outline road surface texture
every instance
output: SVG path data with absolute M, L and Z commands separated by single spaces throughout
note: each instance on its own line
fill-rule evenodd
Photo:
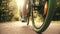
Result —
M 8 22 L 0 23 L 0 34 L 38 34 L 33 30 L 32 25 L 31 23 L 28 27 L 26 24 L 27 23 L 22 23 L 19 21 L 17 22 Z M 41 34 L 60 34 L 60 21 L 54 21 L 55 22 L 51 22 L 50 26 L 47 28 L 48 29 Z

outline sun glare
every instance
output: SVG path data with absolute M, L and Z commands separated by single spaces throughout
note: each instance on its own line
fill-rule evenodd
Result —
M 18 9 L 19 9 L 24 6 L 24 0 L 16 0 L 17 5 Z

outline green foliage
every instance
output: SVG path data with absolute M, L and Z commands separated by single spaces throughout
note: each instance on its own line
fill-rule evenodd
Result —
M 0 2 L 1 3 L 0 8 L 0 22 L 11 21 L 11 20 L 13 16 L 12 10 L 14 9 L 10 10 L 10 8 L 8 6 L 8 1 L 6 0 L 2 0 L 2 2 Z

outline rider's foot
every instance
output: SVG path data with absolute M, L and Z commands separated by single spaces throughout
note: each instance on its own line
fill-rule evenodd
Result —
M 22 17 L 21 20 L 22 22 L 26 22 L 27 20 L 27 18 L 26 17 Z

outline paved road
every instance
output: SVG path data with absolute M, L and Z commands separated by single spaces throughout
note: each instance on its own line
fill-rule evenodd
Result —
M 38 34 L 34 31 L 33 30 L 31 26 L 32 26 L 30 23 L 30 26 L 27 26 L 26 23 L 22 23 L 18 21 L 19 22 L 12 22 L 0 23 L 0 34 Z M 41 34 L 60 34 L 60 22 L 59 24 L 60 21 L 56 21 L 53 23 L 51 23 L 48 29 Z

